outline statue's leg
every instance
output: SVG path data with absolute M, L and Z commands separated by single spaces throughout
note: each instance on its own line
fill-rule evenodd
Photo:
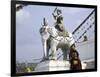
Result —
M 67 60 L 67 50 L 66 49 L 62 49 L 63 53 L 63 60 Z
M 51 47 L 52 54 L 52 58 L 53 60 L 57 60 L 56 52 L 57 42 L 58 41 L 52 40 L 50 45 Z
M 49 53 L 50 47 L 47 47 L 47 58 L 49 58 Z
M 56 60 L 57 59 L 56 54 L 56 47 L 53 45 L 51 48 L 52 53 L 51 57 L 52 55 L 52 59 Z
M 46 39 L 42 39 L 43 49 L 43 59 L 46 59 L 47 55 L 47 50 L 46 52 L 47 47 L 46 43 L 47 44 L 46 42 L 48 41 Z
M 49 59 L 49 55 L 50 45 L 50 39 L 48 39 L 47 42 L 47 59 Z

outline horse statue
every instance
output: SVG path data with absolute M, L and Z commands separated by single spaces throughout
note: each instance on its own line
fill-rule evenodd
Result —
M 70 36 L 64 36 L 66 37 L 62 36 L 59 36 L 59 34 L 58 30 L 54 27 L 47 26 L 49 25 L 46 23 L 45 17 L 44 19 L 44 25 L 42 25 L 42 27 L 40 29 L 40 33 L 42 40 L 44 55 L 44 59 L 49 59 L 49 58 L 51 55 L 51 59 L 56 60 L 57 60 L 56 51 L 60 48 L 62 50 L 63 54 L 63 60 L 67 60 L 67 54 L 70 49 L 74 47 L 73 46 L 75 43 L 74 39 L 72 35 L 72 33 L 68 32 L 68 35 Z M 51 50 L 51 54 L 50 56 L 49 54 L 49 50 Z

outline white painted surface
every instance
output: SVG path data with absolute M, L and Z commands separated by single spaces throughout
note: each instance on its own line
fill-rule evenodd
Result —
M 76 44 L 76 49 L 78 50 L 79 54 L 81 60 L 84 60 L 93 58 L 94 60 L 95 52 L 95 48 L 94 39 L 86 41 L 83 42 L 77 43 Z M 85 55 L 85 56 L 84 57 L 84 55 Z

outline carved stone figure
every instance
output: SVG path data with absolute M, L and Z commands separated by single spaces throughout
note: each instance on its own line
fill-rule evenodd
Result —
M 63 19 L 62 12 L 60 9 L 56 8 L 55 8 L 54 12 L 52 14 L 55 20 L 56 20 L 55 27 L 56 28 L 60 31 L 64 31 Z
M 43 45 L 44 55 L 44 59 L 49 59 L 49 50 L 51 50 L 52 54 L 51 53 L 52 58 L 50 59 L 57 60 L 56 53 L 56 52 L 58 49 L 59 48 L 62 50 L 63 54 L 63 59 L 66 60 L 67 60 L 67 53 L 71 46 L 72 45 L 76 42 L 74 40 L 71 33 L 69 32 L 68 31 L 69 36 L 68 37 L 60 36 L 59 37 L 58 31 L 55 27 L 51 27 L 44 23 L 47 23 L 45 18 L 43 19 L 44 25 L 41 27 L 40 32 L 41 36 Z
M 58 31 L 58 35 L 61 36 L 67 37 L 68 36 L 68 32 L 66 31 L 65 30 L 63 20 L 62 11 L 56 7 L 53 13 L 52 14 L 54 18 L 56 21 L 54 25 L 55 25 L 55 27 Z
M 42 40 L 43 47 L 44 55 L 43 59 L 45 60 L 49 59 L 50 55 L 51 57 L 51 59 L 56 60 L 57 60 L 56 53 L 56 51 L 60 48 L 62 50 L 63 54 L 63 60 L 67 60 L 67 54 L 69 50 L 73 49 L 72 44 L 73 46 L 75 42 L 73 38 L 72 33 L 65 31 L 64 25 L 63 24 L 63 20 L 62 11 L 60 9 L 56 8 L 55 8 L 54 12 L 52 14 L 54 18 L 56 21 L 55 26 L 51 27 L 49 26 L 46 18 L 43 19 L 43 25 L 40 29 L 40 32 Z M 51 54 L 49 54 L 49 50 L 51 50 Z M 57 13 L 56 15 L 54 14 Z

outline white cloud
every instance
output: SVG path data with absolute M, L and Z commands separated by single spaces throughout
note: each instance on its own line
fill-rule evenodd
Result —
M 29 11 L 24 9 L 25 7 L 24 8 L 20 10 L 17 12 L 16 13 L 16 22 L 19 24 L 26 21 L 30 18 L 30 15 Z

